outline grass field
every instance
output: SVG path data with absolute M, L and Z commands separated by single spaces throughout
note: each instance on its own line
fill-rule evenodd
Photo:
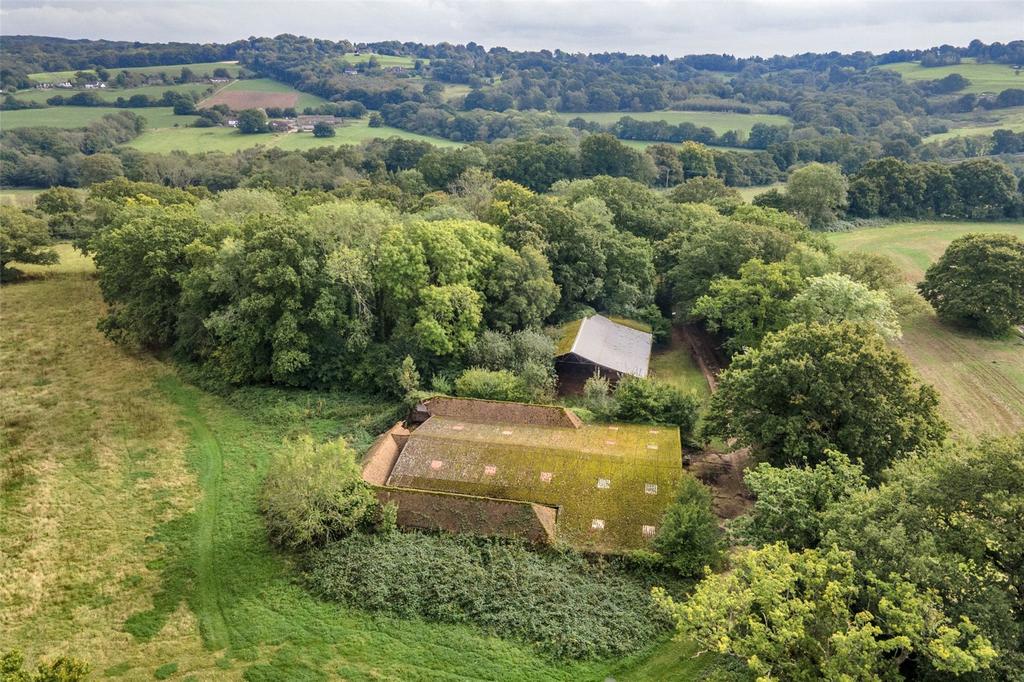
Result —
M 226 127 L 204 128 L 187 128 L 148 130 L 127 145 L 145 152 L 162 153 L 178 150 L 193 153 L 208 151 L 232 152 L 260 145 L 288 150 L 303 151 L 317 147 L 356 144 L 371 139 L 396 137 L 424 141 L 440 146 L 461 146 L 447 139 L 426 136 L 386 126 L 375 128 L 368 127 L 368 119 L 363 118 L 336 128 L 336 136 L 332 138 L 317 138 L 311 133 L 299 132 L 247 135 L 239 133 L 236 129 Z
M 775 125 L 786 125 L 789 121 L 787 117 L 778 115 L 760 114 L 743 114 L 726 112 L 687 111 L 615 112 L 558 113 L 565 122 L 578 117 L 605 125 L 611 125 L 626 116 L 642 121 L 664 121 L 674 125 L 688 121 L 699 127 L 711 127 L 718 136 L 732 129 L 747 134 L 755 123 L 765 123 Z
M 779 182 L 769 185 L 762 185 L 746 187 L 739 187 L 735 188 L 740 194 L 744 201 L 751 203 L 755 197 L 772 189 L 784 190 L 785 186 L 785 182 Z
M 962 92 L 976 94 L 986 92 L 997 93 L 1008 88 L 1024 88 L 1024 76 L 1017 76 L 1009 64 L 977 64 L 973 58 L 964 58 L 961 64 L 941 67 L 922 67 L 919 62 L 900 62 L 877 67 L 899 72 L 905 81 L 937 80 L 954 73 L 959 74 L 971 82 Z
M 383 55 L 366 52 L 361 52 L 360 54 L 348 53 L 338 60 L 343 61 L 353 65 L 355 64 L 368 62 L 372 57 L 376 57 L 382 67 L 398 66 L 412 68 L 417 58 L 408 56 Z M 430 59 L 420 59 L 425 64 L 429 64 Z
M 925 141 L 939 141 L 956 137 L 962 137 L 984 135 L 990 135 L 997 129 L 1008 129 L 1017 132 L 1024 132 L 1024 107 L 1006 108 L 974 113 L 959 120 L 945 133 L 928 136 Z
M 112 345 L 95 328 L 104 308 L 89 260 L 61 245 L 62 265 L 28 269 L 38 278 L 0 288 L 4 322 L 0 336 L 0 400 L 3 434 L 0 462 L 0 649 L 21 648 L 30 659 L 67 653 L 90 661 L 96 678 L 139 680 L 176 667 L 173 680 L 604 680 L 697 680 L 708 665 L 708 656 L 694 659 L 692 645 L 660 642 L 642 654 L 621 661 L 562 663 L 469 627 L 437 625 L 369 614 L 315 599 L 295 582 L 292 564 L 269 548 L 255 501 L 268 458 L 286 436 L 308 433 L 319 439 L 343 434 L 360 450 L 367 447 L 382 415 L 394 407 L 348 394 L 248 389 L 224 398 L 184 384 L 168 364 Z
M 144 95 L 157 99 L 161 98 L 165 92 L 169 91 L 182 94 L 192 94 L 201 95 L 209 89 L 219 87 L 208 83 L 188 83 L 190 84 L 157 85 L 123 89 L 112 89 L 80 90 L 50 89 L 44 90 L 36 89 L 22 90 L 15 93 L 15 97 L 20 100 L 42 103 L 55 96 L 59 95 L 66 98 L 81 92 L 95 93 L 97 97 L 106 102 L 114 103 L 119 97 L 127 99 L 133 95 Z
M 685 391 L 695 393 L 702 401 L 710 396 L 710 389 L 706 380 L 693 358 L 689 349 L 681 339 L 674 335 L 671 340 L 662 348 L 655 348 L 651 356 L 649 370 L 650 378 L 671 384 Z
M 1024 342 L 1018 338 L 989 339 L 942 325 L 930 310 L 903 321 L 904 337 L 899 344 L 923 379 L 936 387 L 940 394 L 943 413 L 959 432 L 978 435 L 987 433 L 1010 434 L 1024 428 Z M 998 232 L 1015 234 L 1024 239 L 1024 223 L 907 223 L 829 235 L 831 241 L 842 251 L 861 251 L 886 254 L 894 258 L 901 268 L 908 283 L 920 282 L 926 268 L 939 257 L 953 239 L 971 232 Z
M 39 109 L 30 109 L 0 112 L 0 130 L 4 130 L 37 126 L 45 126 L 70 129 L 83 127 L 101 119 L 105 115 L 126 111 L 130 111 L 145 118 L 147 128 L 172 128 L 176 125 L 182 127 L 190 125 L 197 118 L 193 116 L 176 116 L 170 107 L 125 108 L 107 107 L 85 107 L 62 106 Z
M 188 68 L 199 77 L 211 77 L 214 70 L 221 67 L 226 68 L 232 77 L 237 77 L 241 69 L 237 62 L 228 61 L 226 62 L 217 62 L 156 66 L 115 68 L 108 69 L 112 76 L 123 71 L 140 74 L 149 75 L 164 73 L 178 76 L 183 68 Z M 29 78 L 38 82 L 48 82 L 55 83 L 69 80 L 73 78 L 78 71 L 71 70 L 67 71 L 44 72 L 29 74 Z M 95 73 L 89 69 L 84 69 L 84 73 Z
M 269 107 L 295 107 L 300 111 L 306 107 L 315 107 L 326 102 L 323 98 L 299 91 L 286 84 L 270 79 L 260 78 L 237 80 L 218 90 L 216 94 L 200 102 L 200 106 L 206 107 L 221 103 L 227 104 L 234 109 Z

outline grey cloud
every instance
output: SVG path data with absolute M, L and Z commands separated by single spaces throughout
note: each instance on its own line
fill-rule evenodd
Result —
M 989 42 L 1014 40 L 1024 35 L 1019 3 L 999 0 L 907 2 L 816 0 L 669 1 L 665 0 L 496 0 L 291 0 L 228 0 L 197 2 L 190 0 L 6 0 L 0 8 L 0 30 L 4 34 L 26 34 L 155 41 L 228 41 L 253 35 L 299 34 L 325 38 L 364 41 L 391 39 L 427 42 L 469 42 L 520 49 L 560 48 L 569 51 L 622 51 L 675 56 L 702 52 L 727 52 L 739 55 L 765 55 L 834 50 L 847 51 L 923 47 L 944 43 L 963 44 L 976 37 Z

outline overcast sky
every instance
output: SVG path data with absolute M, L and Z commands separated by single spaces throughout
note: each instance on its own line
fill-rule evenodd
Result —
M 503 46 L 515 49 L 555 49 L 590 52 L 610 51 L 677 56 L 694 53 L 725 52 L 741 56 L 865 50 L 880 52 L 898 48 L 921 48 L 946 43 L 965 46 L 972 38 L 1004 42 L 1024 38 L 1024 3 L 1019 0 L 845 0 L 674 0 L 206 0 L 1 0 L 0 33 L 149 41 L 228 42 L 240 38 L 288 33 L 357 42 L 392 39 L 429 43 L 474 41 L 487 47 Z

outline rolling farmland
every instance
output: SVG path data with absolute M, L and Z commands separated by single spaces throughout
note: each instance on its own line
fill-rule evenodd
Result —
M 236 78 L 243 69 L 234 60 L 224 62 L 214 62 L 136 67 L 112 68 L 107 70 L 114 76 L 124 70 L 132 74 L 155 75 L 163 73 L 175 76 L 180 75 L 181 68 L 187 68 L 200 77 L 211 77 L 216 68 L 226 68 L 231 76 Z M 29 74 L 29 78 L 38 82 L 56 83 L 74 78 L 78 71 L 74 70 L 66 70 L 64 71 L 42 72 Z M 81 72 L 88 74 L 95 74 L 91 69 L 85 69 Z
M 62 96 L 66 98 L 81 92 L 89 92 L 104 101 L 114 103 L 119 98 L 127 99 L 134 95 L 145 95 L 151 98 L 159 99 L 168 91 L 176 93 L 199 96 L 208 91 L 216 90 L 216 86 L 209 83 L 188 83 L 184 84 L 152 85 L 124 89 L 112 88 L 87 90 L 77 89 L 34 89 L 18 91 L 15 95 L 19 100 L 45 104 L 48 99 L 57 96 Z
M 176 151 L 195 153 L 206 151 L 232 152 L 260 145 L 294 151 L 302 151 L 318 147 L 357 144 L 367 140 L 395 137 L 424 141 L 441 146 L 459 146 L 458 142 L 422 135 L 387 126 L 373 128 L 368 126 L 368 118 L 352 120 L 347 125 L 336 127 L 336 137 L 318 138 L 307 132 L 272 133 L 248 135 L 240 133 L 237 129 L 226 127 L 199 128 L 187 127 L 148 130 L 127 145 L 144 152 L 165 153 Z
M 172 129 L 176 126 L 183 127 L 189 125 L 195 120 L 194 116 L 176 116 L 170 107 L 119 108 L 115 107 L 90 107 L 60 106 L 37 109 L 29 109 L 0 112 L 0 129 L 9 129 L 42 126 L 70 129 L 83 127 L 101 119 L 106 115 L 126 111 L 132 112 L 145 118 L 147 129 Z
M 234 110 L 250 108 L 280 107 L 278 108 L 294 107 L 301 110 L 306 107 L 315 107 L 326 102 L 322 98 L 306 93 L 300 92 L 288 85 L 271 79 L 259 78 L 234 81 L 219 90 L 212 96 L 200 102 L 200 107 L 209 107 L 218 104 L 226 104 Z
M 956 73 L 969 80 L 969 85 L 961 92 L 977 94 L 985 92 L 996 93 L 1008 88 L 1024 88 L 1024 76 L 1017 75 L 1009 64 L 979 64 L 970 58 L 964 58 L 961 64 L 936 67 L 922 67 L 919 62 L 899 62 L 877 67 L 897 72 L 908 82 L 934 80 Z
M 997 433 L 1007 435 L 1024 428 L 1024 341 L 1019 338 L 991 339 L 941 324 L 932 311 L 928 310 L 903 320 L 904 337 L 899 344 L 923 379 L 939 390 L 943 414 L 958 431 L 970 434 Z M 1024 239 L 1024 223 L 906 223 L 830 235 L 830 240 L 840 251 L 862 251 L 889 255 L 898 263 L 908 283 L 916 283 L 922 279 L 925 269 L 940 256 L 953 239 L 972 232 L 997 232 L 1015 234 Z

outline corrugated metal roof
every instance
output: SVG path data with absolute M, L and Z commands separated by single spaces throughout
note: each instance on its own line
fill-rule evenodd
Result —
M 640 377 L 647 377 L 652 343 L 652 335 L 617 323 L 599 314 L 583 319 L 570 352 L 593 363 L 612 370 Z

